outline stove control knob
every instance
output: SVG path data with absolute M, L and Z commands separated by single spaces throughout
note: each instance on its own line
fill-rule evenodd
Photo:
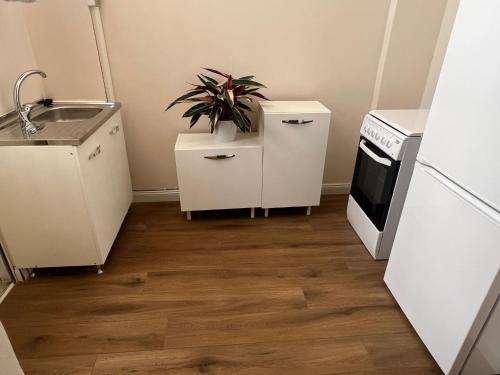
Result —
M 375 139 L 378 141 L 380 138 L 380 136 L 377 132 L 375 135 Z
M 386 141 L 384 136 L 383 138 L 382 136 L 381 140 L 381 144 L 384 145 Z
M 388 139 L 386 146 L 387 148 L 391 148 L 392 146 L 392 141 L 391 143 Z

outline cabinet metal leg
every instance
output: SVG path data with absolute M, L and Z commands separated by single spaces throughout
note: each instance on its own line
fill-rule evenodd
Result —
M 312 210 L 311 206 L 308 206 L 307 209 L 307 215 L 310 216 L 311 214 L 311 208 Z
M 96 265 L 97 269 L 97 273 L 98 275 L 103 274 L 103 270 L 101 269 L 101 265 Z
M 191 217 L 192 219 L 191 215 L 191 211 L 186 211 L 187 220 L 190 221 L 191 221 Z
M 264 211 L 264 216 L 267 218 L 269 215 L 269 208 L 265 208 Z
M 250 212 L 250 216 L 253 220 L 255 217 L 255 209 L 256 208 L 252 207 Z

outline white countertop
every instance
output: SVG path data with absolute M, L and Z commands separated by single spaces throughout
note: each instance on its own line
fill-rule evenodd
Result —
M 239 133 L 235 141 L 227 142 L 218 142 L 215 135 L 210 133 L 183 133 L 179 134 L 175 145 L 175 150 L 211 149 L 237 148 L 256 147 L 262 147 L 260 138 L 257 132 L 253 132 L 251 133 Z
M 368 113 L 407 136 L 422 136 L 427 122 L 427 118 L 429 113 L 429 109 L 397 109 L 393 110 L 373 110 Z
M 288 113 L 292 114 L 297 113 L 303 113 L 307 114 L 318 113 L 330 113 L 331 111 L 326 107 L 318 101 L 259 101 L 259 103 L 265 113 Z

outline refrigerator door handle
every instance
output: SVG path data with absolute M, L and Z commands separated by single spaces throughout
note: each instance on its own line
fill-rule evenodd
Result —
M 416 166 L 422 169 L 426 173 L 432 177 L 452 192 L 486 216 L 497 225 L 500 226 L 500 213 L 484 202 L 451 180 L 434 169 L 433 167 L 426 165 L 417 162 Z
M 377 155 L 371 150 L 366 146 L 365 140 L 361 140 L 359 146 L 365 153 L 378 163 L 381 164 L 385 165 L 389 167 L 393 164 L 392 163 L 389 159 L 380 157 Z

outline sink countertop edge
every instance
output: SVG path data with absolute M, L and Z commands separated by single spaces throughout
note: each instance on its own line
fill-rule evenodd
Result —
M 69 123 L 61 123 L 45 122 L 46 126 L 51 126 L 43 129 L 30 138 L 24 138 L 19 129 L 15 128 L 18 124 L 17 122 L 0 130 L 0 146 L 80 146 L 98 129 L 114 115 L 122 107 L 121 102 L 76 101 L 54 101 L 53 106 L 101 106 L 104 110 L 93 118 L 77 122 L 73 124 Z M 58 130 L 64 129 L 65 131 L 71 127 L 79 127 L 82 133 L 78 136 L 58 136 Z M 51 137 L 44 137 L 44 133 L 51 129 Z

